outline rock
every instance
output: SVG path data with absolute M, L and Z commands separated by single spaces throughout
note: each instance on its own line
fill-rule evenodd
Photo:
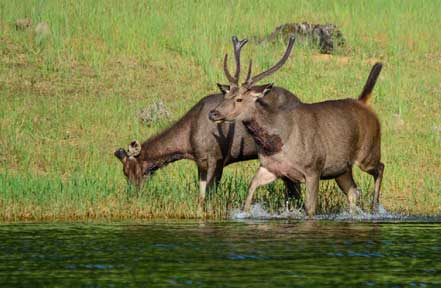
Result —
M 341 32 L 334 24 L 312 24 L 305 22 L 301 23 L 289 23 L 278 26 L 271 34 L 262 41 L 273 42 L 279 41 L 281 40 L 285 42 L 288 41 L 288 37 L 293 33 L 296 37 L 296 41 L 318 47 L 323 54 L 331 54 L 337 46 L 345 46 L 346 41 Z
M 15 26 L 16 30 L 25 30 L 30 28 L 32 24 L 32 20 L 28 18 L 25 18 L 21 19 L 17 19 L 15 23 Z
M 168 108 L 161 100 L 150 105 L 144 109 L 140 109 L 138 113 L 138 116 L 141 121 L 142 122 L 148 126 L 149 126 L 153 123 L 158 121 L 164 118 L 168 118 L 170 116 L 170 112 Z

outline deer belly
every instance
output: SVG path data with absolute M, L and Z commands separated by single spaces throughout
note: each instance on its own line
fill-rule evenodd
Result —
M 346 163 L 342 163 L 339 165 L 333 165 L 325 167 L 321 172 L 321 179 L 332 179 L 337 177 L 343 174 L 348 171 L 348 169 L 352 166 Z

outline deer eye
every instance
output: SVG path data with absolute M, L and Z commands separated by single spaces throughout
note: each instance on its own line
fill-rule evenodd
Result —
M 242 102 L 244 100 L 240 98 L 239 98 L 235 100 L 237 101 L 235 102 Z

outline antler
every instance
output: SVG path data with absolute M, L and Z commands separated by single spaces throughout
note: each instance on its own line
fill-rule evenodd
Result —
M 232 38 L 234 49 L 235 58 L 236 64 L 236 70 L 234 76 L 235 79 L 239 80 L 240 70 L 240 54 L 241 48 L 249 41 L 246 38 L 240 41 L 238 40 L 237 36 L 233 36 Z
M 243 85 L 250 86 L 251 86 L 266 77 L 272 74 L 281 68 L 284 64 L 288 58 L 292 50 L 295 40 L 295 39 L 294 35 L 290 35 L 289 42 L 285 52 L 281 59 L 273 66 L 267 70 L 253 77 L 251 75 L 252 65 L 252 61 L 250 61 L 249 69 L 248 70 L 247 77 Z
M 224 72 L 227 78 L 231 85 L 232 84 L 236 82 L 236 80 L 230 73 L 228 69 L 228 63 L 227 65 L 228 59 L 228 54 L 225 54 L 224 61 Z
M 241 48 L 248 42 L 247 38 L 240 41 L 238 40 L 237 36 L 233 36 L 232 39 L 235 58 L 236 65 L 236 69 L 233 77 L 230 72 L 229 72 L 227 63 L 228 61 L 228 54 L 225 54 L 224 63 L 224 72 L 231 85 L 238 85 L 240 72 L 240 54 Z

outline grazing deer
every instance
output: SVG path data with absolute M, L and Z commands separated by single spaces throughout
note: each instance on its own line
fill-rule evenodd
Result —
M 352 168 L 355 164 L 375 178 L 375 189 L 372 204 L 374 210 L 378 209 L 380 188 L 385 165 L 380 160 L 380 123 L 374 111 L 368 104 L 373 89 L 382 67 L 380 63 L 374 65 L 361 94 L 358 99 L 346 99 L 320 102 L 311 104 L 290 102 L 282 109 L 274 110 L 265 99 L 265 95 L 272 92 L 272 84 L 256 86 L 256 82 L 273 73 L 285 63 L 293 47 L 295 37 L 291 37 L 285 53 L 280 61 L 270 69 L 254 77 L 251 76 L 251 61 L 246 80 L 241 86 L 225 91 L 224 100 L 217 108 L 209 113 L 211 120 L 217 122 L 235 121 L 244 125 L 257 144 L 260 166 L 250 185 L 244 209 L 249 210 L 256 187 L 270 183 L 281 177 L 306 183 L 307 192 L 305 202 L 305 210 L 309 217 L 316 213 L 319 179 L 335 179 L 338 185 L 347 196 L 352 210 L 355 208 L 359 193 L 352 175 Z
M 134 184 L 139 188 L 153 172 L 169 163 L 182 159 L 190 159 L 195 161 L 198 168 L 200 192 L 200 208 L 205 203 L 206 191 L 215 188 L 219 183 L 225 166 L 233 163 L 257 158 L 257 149 L 253 139 L 249 135 L 242 123 L 228 123 L 216 124 L 209 120 L 207 116 L 209 112 L 219 105 L 223 100 L 223 94 L 213 94 L 204 98 L 172 126 L 159 134 L 150 138 L 141 145 L 137 140 L 130 143 L 128 151 L 120 148 L 113 154 L 123 163 L 123 171 L 129 182 Z M 273 87 L 271 92 L 265 94 L 264 100 L 274 110 L 301 102 L 294 94 L 282 88 Z M 240 41 L 234 36 L 233 41 L 236 64 L 236 70 L 233 77 L 227 70 L 227 55 L 224 60 L 224 67 L 227 76 L 232 85 L 238 85 L 240 70 L 240 49 L 247 43 L 246 39 Z M 287 190 L 287 196 L 300 197 L 299 183 L 295 183 L 285 177 L 284 180 Z M 222 91 L 226 86 L 219 86 Z

